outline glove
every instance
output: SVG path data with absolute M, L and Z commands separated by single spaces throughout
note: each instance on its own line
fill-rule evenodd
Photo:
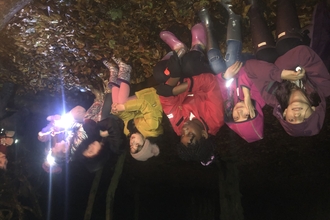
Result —
M 173 88 L 175 88 L 171 86 L 166 84 L 161 84 L 156 87 L 156 92 L 158 95 L 166 97 L 173 96 Z
M 167 63 L 167 69 L 170 73 L 170 77 L 177 78 L 177 77 L 181 77 L 182 73 L 180 62 L 180 60 L 176 52 L 174 51 L 173 50 L 173 54 L 169 59 Z

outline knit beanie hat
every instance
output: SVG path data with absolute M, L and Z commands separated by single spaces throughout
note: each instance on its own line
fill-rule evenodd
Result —
M 137 160 L 140 161 L 145 161 L 151 157 L 160 155 L 159 154 L 159 147 L 155 144 L 149 143 L 151 142 L 147 139 L 146 138 L 144 145 L 141 150 L 137 153 L 133 154 L 131 152 L 132 157 Z

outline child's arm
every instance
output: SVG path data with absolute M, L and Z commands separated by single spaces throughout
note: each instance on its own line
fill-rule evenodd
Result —
M 243 92 L 244 96 L 244 102 L 246 106 L 249 110 L 250 113 L 250 117 L 253 118 L 255 117 L 255 113 L 254 109 L 255 109 L 251 100 L 250 91 L 247 87 L 242 87 Z

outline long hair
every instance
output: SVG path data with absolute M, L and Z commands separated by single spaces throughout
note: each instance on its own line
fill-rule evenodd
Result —
M 183 160 L 188 161 L 207 162 L 215 153 L 216 144 L 212 137 L 206 138 L 202 137 L 199 141 L 197 141 L 194 143 L 189 143 L 188 146 L 183 145 L 185 144 L 179 143 L 177 147 L 178 156 Z
M 279 84 L 277 89 L 275 93 L 275 96 L 281 108 L 282 112 L 288 107 L 290 97 L 293 90 L 301 90 L 305 96 L 306 96 L 309 101 L 311 106 L 318 106 L 321 100 L 319 95 L 318 94 L 315 90 L 309 94 L 306 93 L 305 89 L 300 88 L 295 84 L 289 81 L 285 80 L 280 83 Z

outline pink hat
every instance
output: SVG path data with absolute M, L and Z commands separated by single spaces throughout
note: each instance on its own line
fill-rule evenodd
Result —
M 138 153 L 132 154 L 131 152 L 132 157 L 137 160 L 140 161 L 145 161 L 151 157 L 156 156 L 158 156 L 160 151 L 159 152 L 159 147 L 155 144 L 151 144 L 149 140 L 147 138 L 146 140 L 143 147 L 142 148 Z

